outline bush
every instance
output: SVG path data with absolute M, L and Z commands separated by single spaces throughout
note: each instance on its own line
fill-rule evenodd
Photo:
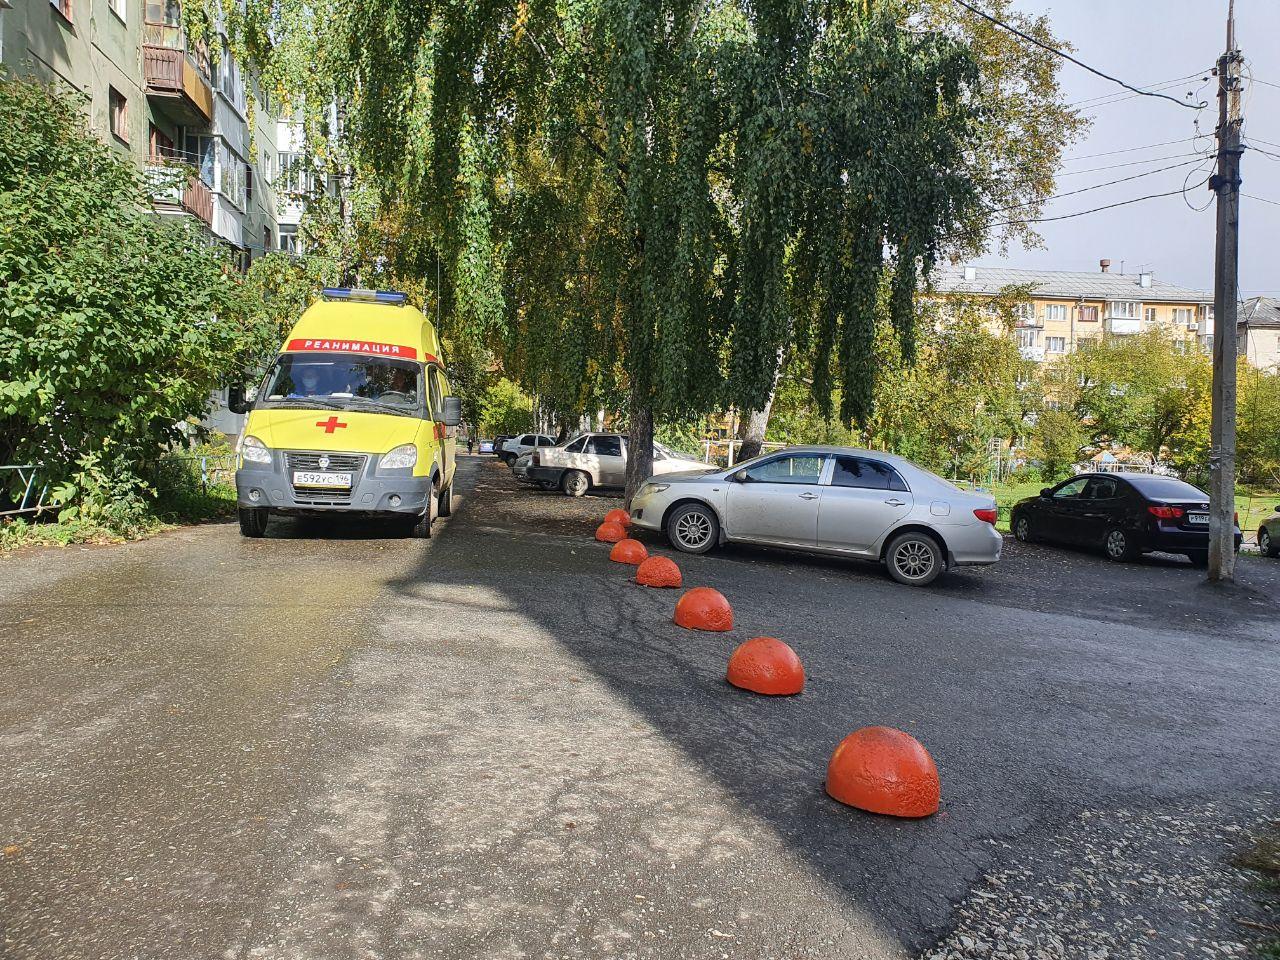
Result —
M 275 334 L 217 246 L 186 217 L 164 219 L 151 212 L 149 195 L 137 168 L 87 131 L 78 97 L 0 72 L 0 327 L 0 463 L 37 463 L 68 507 L 67 522 L 95 523 L 128 537 L 142 522 L 157 492 L 144 478 L 144 465 L 184 439 L 182 425 L 205 416 L 212 390 L 233 380 L 275 346 Z

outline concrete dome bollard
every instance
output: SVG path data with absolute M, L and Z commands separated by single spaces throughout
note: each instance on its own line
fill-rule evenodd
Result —
M 612 522 L 617 523 L 625 528 L 629 528 L 631 524 L 631 519 L 626 510 L 619 508 L 609 510 L 604 518 L 604 522 Z
M 646 547 L 638 540 L 627 538 L 617 542 L 612 549 L 609 557 L 611 561 L 638 566 L 648 558 Z
M 609 543 L 616 543 L 626 538 L 626 530 L 622 525 L 615 523 L 606 521 L 598 526 L 595 533 L 595 539 L 602 542 Z
M 732 685 L 761 694 L 770 695 L 793 695 L 802 692 L 805 680 L 804 669 L 799 658 L 789 645 L 772 637 L 756 637 L 743 643 L 733 652 L 728 663 L 727 680 Z
M 689 590 L 680 597 L 675 610 L 674 623 L 687 629 L 722 632 L 733 630 L 733 616 L 731 608 L 726 598 L 715 589 L 704 587 L 697 587 Z
M 940 783 L 936 766 L 926 750 L 915 738 L 900 730 L 879 726 L 863 727 L 850 734 L 837 747 L 829 763 L 826 785 L 827 793 L 840 802 L 874 813 L 911 818 L 926 817 L 938 811 L 940 799 Z
M 635 579 L 637 583 L 650 587 L 665 588 L 679 588 L 682 584 L 682 575 L 678 566 L 670 558 L 659 556 L 651 556 L 644 560 L 638 567 Z

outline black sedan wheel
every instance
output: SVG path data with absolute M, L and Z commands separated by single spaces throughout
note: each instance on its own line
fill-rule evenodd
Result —
M 1030 518 L 1025 514 L 1020 514 L 1014 519 L 1013 530 L 1016 539 L 1021 542 L 1028 543 L 1033 540 Z
M 1130 534 L 1118 527 L 1110 530 L 1107 534 L 1104 541 L 1104 549 L 1108 558 L 1116 562 L 1127 562 L 1136 558 L 1138 552 Z
M 679 507 L 668 516 L 666 523 L 666 532 L 669 540 L 674 547 L 683 552 L 698 554 L 706 553 L 719 542 L 719 525 L 717 517 L 711 509 L 701 504 L 686 504 Z

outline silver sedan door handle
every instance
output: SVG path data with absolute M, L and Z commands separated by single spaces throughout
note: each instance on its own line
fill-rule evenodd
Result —
M 889 499 L 884 501 L 887 505 L 894 506 L 900 506 L 905 505 L 905 502 L 895 498 L 893 499 Z
M 799 495 L 800 499 L 810 500 L 818 499 L 818 495 L 810 492 L 806 492 Z

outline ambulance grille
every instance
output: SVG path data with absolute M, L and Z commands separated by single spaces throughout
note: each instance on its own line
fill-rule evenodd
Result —
M 357 475 L 362 472 L 367 458 L 365 454 L 336 453 L 301 451 L 292 451 L 287 453 L 287 461 L 289 470 L 339 472 L 350 472 Z M 328 457 L 328 467 L 321 467 L 319 461 L 322 456 Z

